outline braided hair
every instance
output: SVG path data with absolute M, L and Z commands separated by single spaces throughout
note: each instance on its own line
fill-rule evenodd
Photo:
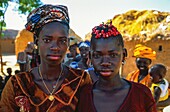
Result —
M 123 37 L 122 36 L 115 26 L 112 25 L 112 22 L 108 23 L 105 24 L 103 23 L 98 26 L 96 26 L 92 29 L 92 33 L 90 34 L 92 35 L 91 40 L 91 44 L 93 44 L 94 40 L 102 38 L 104 39 L 111 38 L 116 38 L 118 41 L 118 45 L 122 45 L 120 46 L 124 47 Z

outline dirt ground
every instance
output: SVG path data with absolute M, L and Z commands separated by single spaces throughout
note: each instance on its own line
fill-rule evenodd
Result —
M 3 55 L 2 59 L 3 57 L 3 61 L 5 65 L 3 65 L 3 72 L 8 75 L 6 71 L 7 68 L 10 67 L 12 68 L 12 75 L 14 75 L 14 71 L 17 70 L 19 70 L 19 67 L 17 63 L 17 60 L 15 55 Z M 1 72 L 0 71 L 0 75 L 2 75 L 3 76 Z

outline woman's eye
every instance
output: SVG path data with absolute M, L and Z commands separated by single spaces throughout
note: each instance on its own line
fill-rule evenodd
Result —
M 93 54 L 94 59 L 95 58 L 99 58 L 100 56 L 100 54 Z
M 65 43 L 68 41 L 64 40 L 61 42 Z
M 141 64 L 141 61 L 137 61 L 138 64 Z
M 48 43 L 52 40 L 48 39 L 45 39 L 47 38 L 43 39 L 44 43 Z
M 60 43 L 63 44 L 67 44 L 67 40 L 60 40 Z

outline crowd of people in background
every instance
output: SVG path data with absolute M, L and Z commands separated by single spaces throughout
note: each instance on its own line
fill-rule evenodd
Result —
M 5 74 L 5 77 L 0 76 L 0 97 L 2 92 L 2 91 L 5 85 L 9 79 L 12 75 L 12 68 L 10 67 L 9 66 L 6 70 L 7 74 Z M 21 71 L 19 70 L 15 70 L 14 73 L 17 74 Z
M 92 29 L 91 41 L 79 41 L 74 37 L 68 37 L 69 33 L 69 18 L 67 8 L 66 6 L 58 5 L 43 5 L 29 14 L 26 29 L 34 34 L 34 43 L 30 42 L 29 41 L 24 51 L 18 53 L 17 64 L 18 62 L 20 70 L 16 70 L 14 75 L 12 72 L 12 68 L 7 68 L 8 75 L 4 78 L 0 77 L 0 92 L 2 95 L 0 105 L 0 111 L 5 112 L 16 110 L 24 112 L 33 112 L 46 111 L 51 112 L 55 111 L 80 112 L 124 112 L 128 110 L 130 112 L 151 112 L 162 111 L 163 108 L 170 105 L 170 93 L 169 83 L 165 78 L 167 70 L 166 66 L 162 63 L 159 63 L 152 65 L 152 61 L 156 59 L 156 52 L 149 47 L 138 43 L 135 47 L 133 57 L 135 57 L 136 67 L 139 69 L 127 74 L 127 77 L 121 77 L 120 68 L 125 61 L 127 55 L 127 51 L 124 44 L 122 35 L 112 23 L 111 21 L 107 23 L 103 23 L 97 26 Z

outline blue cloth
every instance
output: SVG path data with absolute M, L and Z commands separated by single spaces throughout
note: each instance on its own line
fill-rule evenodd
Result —
M 69 66 L 72 68 L 78 68 L 78 62 L 74 61 L 72 62 L 71 62 Z

